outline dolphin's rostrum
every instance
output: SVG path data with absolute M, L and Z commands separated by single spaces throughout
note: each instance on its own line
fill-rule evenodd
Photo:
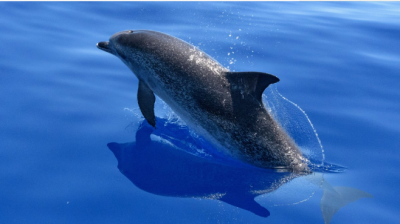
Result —
M 302 154 L 294 142 L 266 110 L 261 100 L 263 91 L 270 85 L 279 81 L 274 75 L 258 72 L 231 72 L 201 50 L 177 38 L 159 32 L 143 30 L 116 32 L 108 42 L 98 42 L 97 47 L 118 57 L 132 70 L 139 80 L 138 97 L 138 103 L 141 111 L 148 123 L 155 127 L 156 121 L 154 112 L 155 94 L 168 104 L 187 124 L 191 128 L 211 142 L 219 149 L 241 160 L 260 167 L 289 170 L 296 172 L 308 172 L 307 160 Z

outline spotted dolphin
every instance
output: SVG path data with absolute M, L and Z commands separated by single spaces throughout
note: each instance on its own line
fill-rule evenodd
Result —
M 139 80 L 137 98 L 140 110 L 149 124 L 156 128 L 156 120 L 154 111 L 155 95 L 162 99 L 189 127 L 212 143 L 215 147 L 232 156 L 243 161 L 259 167 L 288 170 L 295 172 L 308 172 L 307 160 L 303 155 L 296 144 L 280 125 L 267 111 L 262 101 L 262 93 L 269 85 L 280 81 L 275 75 L 259 72 L 231 72 L 204 52 L 192 45 L 182 40 L 160 32 L 145 30 L 129 30 L 116 33 L 106 42 L 98 42 L 97 47 L 118 57 L 129 67 Z

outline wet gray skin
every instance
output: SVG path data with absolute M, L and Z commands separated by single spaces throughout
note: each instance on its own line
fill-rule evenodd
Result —
M 108 42 L 98 42 L 97 47 L 118 57 L 132 70 L 139 80 L 138 99 L 138 104 L 143 115 L 152 126 L 156 128 L 156 121 L 154 111 L 155 94 L 168 104 L 175 113 L 191 128 L 204 137 L 222 151 L 236 158 L 259 167 L 289 170 L 293 172 L 309 172 L 306 160 L 294 142 L 266 110 L 262 102 L 262 93 L 269 85 L 280 81 L 277 77 L 266 73 L 256 72 L 231 72 L 202 51 L 186 42 L 172 36 L 154 31 L 138 30 L 119 32 L 113 35 Z

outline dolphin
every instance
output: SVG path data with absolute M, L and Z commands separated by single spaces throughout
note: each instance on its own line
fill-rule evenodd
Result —
M 156 120 L 154 111 L 155 95 L 162 99 L 189 127 L 209 141 L 217 148 L 237 159 L 259 167 L 295 172 L 309 172 L 308 161 L 303 155 L 294 141 L 267 111 L 262 101 L 262 93 L 269 85 L 280 81 L 277 77 L 268 73 L 254 72 L 231 72 L 204 52 L 192 45 L 182 40 L 160 32 L 145 30 L 129 30 L 116 33 L 108 41 L 97 43 L 97 47 L 120 58 L 132 71 L 139 80 L 137 99 L 141 112 L 149 124 L 156 128 Z

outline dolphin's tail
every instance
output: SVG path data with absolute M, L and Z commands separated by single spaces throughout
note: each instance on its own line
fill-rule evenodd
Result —
M 372 198 L 373 196 L 366 192 L 362 191 L 358 189 L 347 187 L 334 187 L 325 181 L 324 180 L 323 187 L 323 195 L 321 199 L 320 207 L 325 224 L 329 224 L 334 214 L 349 203 L 356 201 L 359 199 L 367 197 Z

